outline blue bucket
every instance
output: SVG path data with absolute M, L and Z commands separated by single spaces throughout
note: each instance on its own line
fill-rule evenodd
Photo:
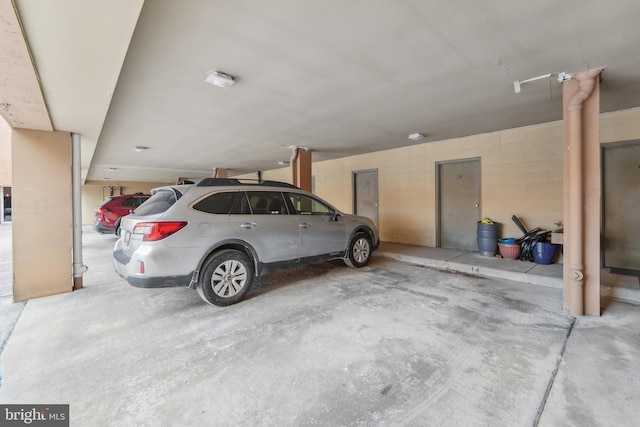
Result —
M 477 223 L 477 244 L 480 251 L 482 255 L 494 257 L 498 247 L 497 245 L 498 223 L 484 224 L 479 221 Z
M 539 264 L 551 264 L 556 253 L 557 245 L 546 242 L 538 242 L 535 246 L 533 252 L 534 263 L 535 262 Z

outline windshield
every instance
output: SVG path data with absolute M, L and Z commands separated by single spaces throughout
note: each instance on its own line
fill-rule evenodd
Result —
M 133 213 L 134 215 L 139 216 L 153 215 L 163 213 L 177 201 L 176 195 L 174 191 L 170 189 L 163 189 L 158 191 L 146 201 L 137 208 Z

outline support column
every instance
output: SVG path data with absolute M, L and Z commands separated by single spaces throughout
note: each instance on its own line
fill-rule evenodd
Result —
M 213 168 L 212 178 L 226 178 L 228 177 L 228 173 L 227 169 L 223 168 L 219 168 L 215 167 L 217 168 Z
M 14 301 L 23 301 L 33 298 L 73 291 L 72 270 L 72 192 L 71 135 L 66 132 L 50 132 L 13 129 L 12 134 L 12 159 L 13 169 L 12 208 L 15 214 L 12 218 L 13 222 L 13 274 L 14 278 L 13 293 Z
M 292 184 L 297 186 L 302 189 L 311 192 L 312 190 L 312 150 L 305 148 L 301 148 L 293 147 L 292 156 L 290 162 L 292 177 Z
M 563 275 L 564 289 L 564 309 L 569 308 L 572 315 L 578 316 L 585 314 L 600 315 L 600 211 L 599 116 L 599 88 L 598 79 L 601 69 L 578 74 L 563 85 L 563 99 L 565 142 L 564 171 L 564 229 L 565 235 Z M 597 166 L 594 162 L 594 152 L 597 160 Z
M 4 221 L 4 187 L 2 186 L 0 186 L 0 193 L 2 193 L 0 197 L 0 223 L 1 225 Z

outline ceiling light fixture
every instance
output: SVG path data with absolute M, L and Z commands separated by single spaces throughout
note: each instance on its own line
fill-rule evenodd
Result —
M 117 168 L 113 167 L 109 167 L 108 170 L 108 171 L 112 172 L 117 171 Z
M 142 152 L 149 149 L 149 147 L 145 146 L 136 146 L 132 149 L 137 152 Z
M 235 78 L 228 74 L 218 71 L 212 71 L 207 73 L 205 80 L 205 84 L 206 83 L 219 87 L 224 88 L 231 86 L 235 83 Z
M 413 141 L 415 141 L 423 139 L 425 136 L 424 134 L 420 133 L 413 133 L 409 135 L 408 136 L 407 138 Z
M 289 165 L 289 162 L 287 161 L 278 161 L 278 165 L 282 166 L 286 166 Z

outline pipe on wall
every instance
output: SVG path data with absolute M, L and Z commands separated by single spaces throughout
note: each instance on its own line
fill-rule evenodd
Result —
M 595 79 L 603 70 L 597 69 L 575 75 L 574 78 L 579 82 L 579 89 L 570 100 L 568 106 L 569 150 L 569 223 L 567 224 L 570 249 L 568 263 L 569 270 L 568 277 L 570 284 L 570 310 L 572 315 L 579 316 L 584 315 L 584 239 L 583 182 L 583 156 L 582 152 L 583 140 L 582 131 L 583 127 L 582 116 L 583 104 L 591 95 L 595 86 Z
M 292 181 L 291 183 L 296 186 L 298 186 L 299 185 L 298 180 L 298 168 L 299 148 L 295 147 L 292 147 L 292 154 L 290 160 L 290 164 Z
M 82 241 L 82 211 L 81 188 L 81 159 L 80 152 L 81 148 L 80 139 L 80 135 L 75 133 L 71 135 L 72 141 L 72 211 L 73 233 L 73 289 L 76 290 L 83 288 L 83 273 L 87 271 L 87 266 L 83 264 Z

